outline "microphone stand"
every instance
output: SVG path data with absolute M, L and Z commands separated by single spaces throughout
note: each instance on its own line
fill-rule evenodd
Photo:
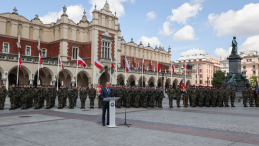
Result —
M 122 125 L 127 126 L 129 129 L 129 126 L 132 124 L 128 124 L 126 121 L 126 106 L 125 108 L 125 120 L 124 124 L 119 124 Z

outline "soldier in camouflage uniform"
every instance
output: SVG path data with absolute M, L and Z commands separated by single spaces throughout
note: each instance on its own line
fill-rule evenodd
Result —
M 8 90 L 9 95 L 8 96 L 10 97 L 10 101 L 11 107 L 9 110 L 15 110 L 16 106 L 16 98 L 17 98 L 15 85 L 13 84 Z
M 223 92 L 223 96 L 224 102 L 225 107 L 229 107 L 228 103 L 229 97 L 229 93 L 227 88 L 227 86 Z
M 231 86 L 230 97 L 231 103 L 231 107 L 236 107 L 234 106 L 234 102 L 236 95 L 236 94 L 232 87 Z
M 182 92 L 179 85 L 178 85 L 175 93 L 176 95 L 176 99 L 177 107 L 180 108 L 180 106 L 181 108 L 180 103 Z
M 64 96 L 63 98 L 64 94 L 64 91 L 63 86 L 60 86 L 60 89 L 58 91 L 58 109 L 62 109 L 63 107 L 63 102 Z
M 245 86 L 243 90 L 242 89 L 243 102 L 244 107 L 247 107 L 247 104 L 248 92 Z
M 46 101 L 46 108 L 44 109 L 50 109 L 51 103 L 51 89 L 49 85 L 46 89 L 45 87 L 43 94 L 44 93 Z
M 187 101 L 188 99 L 187 104 L 188 105 L 190 105 L 190 107 L 192 103 L 191 98 L 191 90 L 192 86 L 188 86 L 186 90 L 187 91 L 186 95 L 187 93 Z
M 206 94 L 205 99 L 205 103 L 206 107 L 210 107 L 210 103 L 211 97 L 210 93 L 211 91 L 209 87 L 207 87 L 206 91 L 205 89 Z
M 162 107 L 162 103 L 164 96 L 164 95 L 162 87 L 160 87 L 159 91 L 158 95 L 159 93 L 158 100 L 158 107 L 160 108 L 164 108 Z
M 87 98 L 87 91 L 85 87 L 82 87 L 80 91 L 80 96 L 81 108 L 79 109 L 85 109 L 85 102 Z
M 218 92 L 216 88 L 214 86 L 212 94 L 212 107 L 216 107 L 216 101 L 218 96 Z
M 199 107 L 202 107 L 203 106 L 203 102 L 205 97 L 206 92 L 205 94 L 205 87 L 204 87 L 200 89 L 199 103 Z
M 254 92 L 252 86 L 249 91 L 249 103 L 250 107 L 253 107 L 253 102 L 254 98 L 253 100 L 254 94 Z
M 150 100 L 150 107 L 153 108 L 154 108 L 154 103 L 155 105 L 154 101 L 155 103 L 155 99 L 157 95 L 156 93 L 157 93 L 155 89 L 154 88 L 153 86 L 151 89 L 151 93 L 150 91 L 151 95 Z M 158 87 L 157 86 L 157 88 L 158 88 Z
M 73 96 L 74 96 L 73 92 L 73 88 L 71 86 L 70 89 L 68 91 L 68 95 L 69 105 L 69 109 L 73 109 L 74 105 L 73 101 L 74 102 Z
M 258 107 L 258 102 L 259 104 L 258 97 L 258 91 L 255 87 L 254 92 L 254 98 L 255 106 Z
M 117 97 L 121 97 L 117 100 L 117 108 L 121 108 L 123 96 L 124 94 L 124 90 L 121 85 L 117 85 L 117 95 L 118 93 Z
M 133 91 L 129 86 L 128 88 L 125 93 L 126 93 L 126 107 L 129 108 L 130 108 L 131 96 L 132 98 Z
M 93 86 L 93 85 L 92 83 L 91 87 L 88 92 L 89 97 L 90 101 L 90 109 L 94 109 L 94 102 L 96 95 L 96 90 Z M 98 102 L 101 103 L 102 103 L 102 99 Z
M 4 85 L 5 84 L 2 84 L 0 90 L 0 110 L 4 110 L 5 103 L 5 99 L 7 95 L 7 91 Z
M 147 108 L 147 96 L 148 92 L 147 87 L 143 88 L 141 91 L 142 105 L 143 108 Z
M 24 110 L 27 109 L 27 104 L 28 94 L 28 90 L 26 85 L 25 84 L 23 88 L 21 88 L 21 94 L 22 108 L 20 109 Z
M 169 99 L 169 107 L 172 108 L 173 108 L 173 100 L 175 93 L 175 91 L 172 87 L 174 86 L 170 85 L 170 87 L 167 91 L 167 92 Z
M 192 102 L 192 107 L 196 107 L 196 103 L 197 99 L 196 100 L 197 96 L 197 90 L 199 90 L 194 87 L 196 86 L 194 86 L 191 92 Z M 198 87 L 197 86 L 197 88 L 198 88 Z
M 223 93 L 222 88 L 219 88 L 218 93 L 218 97 L 219 107 L 223 107 Z
M 134 102 L 135 102 L 134 106 L 137 108 L 139 108 L 139 104 L 140 94 L 140 90 L 138 86 L 137 88 L 136 86 L 135 90 L 134 94 L 135 92 L 135 97 Z

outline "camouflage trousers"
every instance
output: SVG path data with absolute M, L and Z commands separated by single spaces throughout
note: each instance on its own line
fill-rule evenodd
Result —
M 5 105 L 5 98 L 7 97 L 3 96 L 0 96 L 0 110 L 3 110 Z
M 17 96 L 14 95 L 10 97 L 11 109 L 15 109 L 16 107 L 16 100 Z
M 85 96 L 80 96 L 81 108 L 85 108 L 85 102 L 87 97 Z M 90 103 L 90 105 L 91 105 L 91 104 Z
M 173 107 L 173 95 L 169 95 L 169 107 Z

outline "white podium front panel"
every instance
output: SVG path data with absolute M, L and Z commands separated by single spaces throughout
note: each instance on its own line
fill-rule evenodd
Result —
M 109 125 L 107 125 L 107 127 L 112 128 L 116 128 L 117 127 L 115 121 L 115 101 L 119 99 L 121 97 L 117 97 L 115 98 L 106 98 L 106 101 L 110 100 L 109 101 Z

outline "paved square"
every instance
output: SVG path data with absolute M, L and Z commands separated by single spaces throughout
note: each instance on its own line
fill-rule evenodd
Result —
M 31 109 L 25 110 L 18 109 L 14 111 L 7 110 L 10 106 L 8 98 L 6 101 L 5 111 L 0 111 L 0 146 L 38 146 L 47 145 L 52 146 L 75 145 L 79 146 L 83 145 L 100 146 L 114 145 L 131 146 L 139 146 L 152 145 L 161 146 L 184 145 L 199 146 L 203 145 L 208 146 L 225 146 L 229 145 L 234 146 L 240 146 L 259 145 L 259 108 L 252 107 L 244 108 L 241 103 L 236 102 L 236 108 L 227 107 L 204 108 L 176 108 L 170 109 L 168 106 L 168 99 L 164 98 L 163 109 L 154 108 L 156 109 L 131 108 L 127 109 L 127 122 L 133 125 L 129 128 L 122 126 L 112 129 L 101 126 L 101 109 L 89 109 L 89 100 L 86 101 L 87 109 L 81 111 L 79 100 L 76 108 L 72 110 L 67 108 L 60 110 L 55 107 L 49 110 L 42 109 L 38 110 Z M 124 108 L 116 110 L 116 124 L 124 124 Z

